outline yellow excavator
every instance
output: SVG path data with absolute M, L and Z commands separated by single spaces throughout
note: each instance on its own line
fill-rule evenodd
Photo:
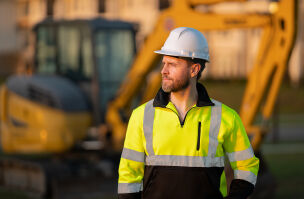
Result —
M 34 28 L 36 37 L 35 67 L 33 75 L 11 76 L 1 90 L 1 137 L 3 150 L 7 153 L 60 153 L 69 149 L 85 137 L 89 126 L 93 126 L 104 122 L 104 117 L 108 101 L 114 97 L 131 65 L 135 52 L 135 30 L 132 24 L 119 21 L 110 21 L 100 18 L 91 20 L 57 21 L 48 19 L 40 23 Z
M 0 92 L 1 142 L 4 155 L 0 160 L 0 184 L 30 190 L 44 196 L 50 190 L 55 196 L 67 198 L 67 184 L 71 184 L 69 191 L 81 190 L 81 185 L 107 187 L 105 183 L 97 179 L 105 179 L 109 170 L 115 171 L 115 168 L 107 169 L 109 164 L 103 160 L 113 158 L 122 148 L 128 117 L 133 107 L 152 98 L 160 86 L 161 80 L 157 66 L 161 58 L 152 52 L 160 48 L 171 30 L 176 27 L 185 26 L 192 27 L 202 31 L 260 28 L 263 32 L 257 57 L 248 78 L 248 82 L 242 104 L 240 114 L 251 140 L 254 149 L 257 153 L 263 137 L 267 131 L 267 123 L 273 111 L 274 105 L 294 42 L 296 28 L 297 0 L 283 0 L 271 3 L 271 11 L 267 13 L 222 14 L 209 12 L 200 12 L 194 9 L 198 5 L 212 6 L 218 3 L 235 1 L 246 4 L 246 0 L 175 0 L 170 7 L 161 13 L 154 30 L 147 38 L 129 70 L 135 50 L 134 37 L 134 30 L 130 24 L 105 20 L 99 21 L 59 21 L 46 20 L 35 27 L 36 39 L 35 73 L 30 76 L 10 76 Z M 255 124 L 255 118 L 261 109 L 263 123 Z M 25 158 L 15 154 L 36 154 Z M 48 154 L 47 158 L 42 158 L 40 154 Z M 72 197 L 80 196 L 77 192 Z M 91 185 L 86 179 L 91 179 Z M 74 184 L 79 180 L 79 186 Z M 256 198 L 261 197 L 257 193 Z
M 46 19 L 35 26 L 34 31 L 36 38 L 35 66 L 33 74 L 27 75 L 12 75 L 0 89 L 1 147 L 3 152 L 0 159 L 0 185 L 14 189 L 19 189 L 41 197 L 52 195 L 52 198 L 82 198 L 84 194 L 105 193 L 109 190 L 109 183 L 113 185 L 110 191 L 115 192 L 115 182 L 109 182 L 109 176 L 115 176 L 115 166 L 113 161 L 119 159 L 101 149 L 105 149 L 105 142 L 101 142 L 98 133 L 98 129 L 105 120 L 105 115 L 107 104 L 115 95 L 131 65 L 136 51 L 135 39 L 136 27 L 130 23 L 97 18 L 85 20 L 60 20 Z

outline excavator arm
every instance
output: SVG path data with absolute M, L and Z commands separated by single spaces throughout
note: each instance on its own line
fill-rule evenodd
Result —
M 248 133 L 252 137 L 251 141 L 254 149 L 258 149 L 261 143 L 263 135 L 267 132 L 267 125 L 269 120 L 272 115 L 278 94 L 287 66 L 295 41 L 296 32 L 297 0 L 282 0 L 277 3 L 277 10 L 271 17 L 272 22 L 270 26 L 264 27 L 264 29 L 257 58 L 251 71 L 249 74 L 244 96 L 240 112 L 240 115 Z M 260 108 L 262 118 L 262 122 L 259 126 L 253 125 Z
M 263 29 L 263 34 L 258 55 L 254 66 L 249 76 L 248 82 L 243 101 L 240 114 L 246 129 L 252 137 L 252 143 L 255 150 L 261 141 L 262 132 L 261 127 L 251 126 L 257 113 L 265 92 L 267 84 L 271 82 L 271 88 L 262 111 L 263 117 L 267 122 L 272 112 L 273 108 L 291 50 L 293 45 L 295 30 L 295 12 L 296 0 L 282 0 L 276 4 L 278 9 L 274 13 L 260 14 L 230 14 L 202 13 L 193 9 L 193 5 L 205 4 L 205 5 L 223 2 L 232 2 L 228 0 L 175 0 L 171 6 L 161 13 L 154 30 L 148 37 L 141 50 L 138 54 L 133 65 L 119 91 L 116 98 L 110 103 L 106 117 L 107 122 L 111 127 L 113 135 L 113 141 L 115 149 L 121 149 L 125 135 L 126 125 L 119 113 L 128 106 L 133 98 L 138 92 L 146 79 L 147 75 L 152 71 L 160 60 L 160 56 L 154 53 L 153 51 L 161 48 L 171 30 L 177 27 L 191 27 L 203 31 L 258 28 Z M 160 77 L 155 74 L 153 80 L 158 83 L 157 86 L 148 84 L 149 92 L 155 93 L 159 87 L 160 81 Z

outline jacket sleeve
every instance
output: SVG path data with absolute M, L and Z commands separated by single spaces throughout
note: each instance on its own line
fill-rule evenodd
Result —
M 259 159 L 255 157 L 254 153 L 247 135 L 245 129 L 239 116 L 234 110 L 233 113 L 233 121 L 231 130 L 226 138 L 223 145 L 227 156 L 234 173 L 234 181 L 233 179 L 230 185 L 229 194 L 226 198 L 229 199 L 245 199 L 253 192 L 257 177 L 259 166 Z
M 144 163 L 145 155 L 142 138 L 143 128 L 141 124 L 142 118 L 135 109 L 132 114 L 130 118 L 125 139 L 123 151 L 121 157 L 119 168 L 118 191 L 118 199 L 141 199 L 142 183 L 144 172 Z

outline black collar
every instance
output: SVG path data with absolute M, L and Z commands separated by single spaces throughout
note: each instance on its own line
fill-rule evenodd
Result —
M 196 84 L 198 94 L 197 107 L 209 106 L 213 106 L 214 104 L 210 99 L 207 92 L 205 88 L 202 84 L 198 83 Z M 170 93 L 165 92 L 160 88 L 154 99 L 153 106 L 156 107 L 161 107 L 165 108 L 169 102 L 169 95 Z

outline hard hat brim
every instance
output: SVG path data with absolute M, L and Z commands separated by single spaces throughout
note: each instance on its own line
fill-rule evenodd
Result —
M 194 59 L 195 58 L 206 60 L 208 63 L 209 61 L 209 57 L 196 55 L 192 55 L 192 56 L 188 54 L 184 53 L 170 51 L 164 50 L 156 50 L 158 51 L 154 51 L 154 53 L 164 55 L 179 57 L 186 57 Z

